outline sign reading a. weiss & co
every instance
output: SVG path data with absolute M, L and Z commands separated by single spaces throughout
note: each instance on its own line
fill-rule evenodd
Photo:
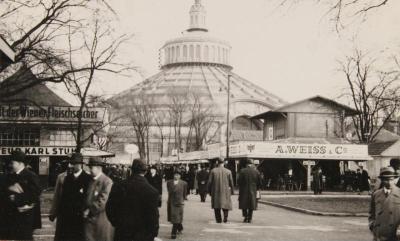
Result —
M 65 156 L 69 154 L 71 154 L 75 151 L 75 147 L 0 147 L 0 156 L 2 156 L 11 155 L 12 151 L 16 150 L 20 150 L 29 156 Z
M 235 157 L 267 158 L 299 159 L 311 160 L 315 159 L 316 160 L 328 159 L 335 160 L 370 160 L 371 158 L 368 154 L 368 145 L 350 144 L 309 144 L 287 143 L 256 142 L 241 142 L 235 145 L 230 145 L 230 156 Z
M 77 122 L 79 117 L 82 117 L 82 123 L 102 123 L 105 113 L 105 108 L 86 108 L 82 111 L 79 110 L 79 107 L 67 107 L 45 106 L 14 106 L 0 105 L 0 122 L 11 122 L 9 121 L 18 122 L 64 122 L 66 123 Z

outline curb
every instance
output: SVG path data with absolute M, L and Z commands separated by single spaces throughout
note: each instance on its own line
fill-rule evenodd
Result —
M 367 217 L 369 216 L 368 213 L 337 213 L 321 212 L 305 209 L 294 207 L 277 203 L 263 200 L 259 200 L 258 202 L 262 204 L 269 205 L 293 211 L 299 212 L 311 215 L 320 216 L 342 217 Z

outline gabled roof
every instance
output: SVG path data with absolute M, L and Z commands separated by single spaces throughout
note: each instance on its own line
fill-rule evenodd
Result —
M 263 118 L 274 115 L 290 112 L 288 108 L 310 101 L 318 102 L 322 102 L 334 107 L 345 110 L 345 115 L 348 116 L 354 115 L 358 113 L 357 110 L 328 98 L 317 95 L 313 97 L 302 100 L 282 106 L 277 108 L 257 115 L 252 117 L 258 119 Z
M 23 90 L 19 93 L 9 98 L 5 99 L 6 104 L 24 104 L 29 105 L 52 106 L 72 106 L 72 105 L 60 97 L 51 90 L 43 83 L 39 83 Z M 30 83 L 34 83 L 37 79 L 35 75 L 28 69 L 22 68 L 13 75 L 4 81 L 10 83 L 8 86 L 11 86 L 11 88 L 18 88 L 18 86 L 28 85 Z M 7 88 L 7 85 L 4 86 Z
M 390 147 L 398 141 L 389 141 L 387 142 L 380 142 L 372 143 L 368 145 L 368 151 L 369 155 L 376 156 L 380 155 Z
M 15 53 L 11 47 L 4 39 L 1 35 L 0 37 L 0 57 L 3 56 L 7 58 L 9 59 L 7 60 L 14 62 L 15 60 Z

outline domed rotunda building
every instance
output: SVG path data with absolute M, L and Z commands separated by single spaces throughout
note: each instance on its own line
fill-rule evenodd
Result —
M 285 101 L 251 82 L 232 72 L 230 58 L 232 48 L 228 42 L 214 37 L 209 33 L 206 24 L 206 11 L 200 0 L 196 0 L 190 11 L 190 26 L 180 37 L 166 41 L 160 50 L 161 71 L 129 89 L 113 97 L 112 101 L 120 106 L 111 111 L 114 116 L 129 112 L 132 107 L 138 105 L 138 99 L 146 99 L 158 119 L 162 119 L 161 128 L 159 122 L 152 121 L 148 141 L 149 160 L 156 162 L 162 156 L 170 155 L 173 149 L 180 149 L 186 151 L 199 149 L 199 145 L 195 148 L 188 148 L 192 128 L 190 126 L 193 115 L 193 95 L 202 108 L 206 109 L 207 115 L 211 115 L 213 124 L 211 128 L 207 128 L 208 133 L 203 136 L 202 145 L 218 142 L 224 142 L 226 138 L 226 124 L 228 118 L 231 124 L 230 140 L 262 140 L 262 123 L 248 117 L 285 105 Z M 122 147 L 127 143 L 137 143 L 134 127 L 128 115 L 113 124 L 111 131 L 113 152 L 116 152 L 116 158 L 131 158 Z M 187 103 L 186 108 L 182 107 L 182 128 L 178 128 L 179 134 L 183 136 L 181 141 L 176 140 L 177 125 L 166 117 L 171 114 L 171 109 L 178 110 L 176 101 Z M 175 108 L 170 106 L 175 104 Z

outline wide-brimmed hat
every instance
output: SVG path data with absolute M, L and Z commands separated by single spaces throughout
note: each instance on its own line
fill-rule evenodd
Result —
M 399 177 L 399 174 L 395 171 L 393 167 L 384 167 L 380 169 L 380 173 L 379 178 L 388 178 L 395 177 L 395 178 Z
M 67 163 L 74 164 L 81 164 L 85 163 L 83 161 L 83 157 L 81 153 L 76 152 L 74 153 L 73 153 L 69 159 L 70 160 L 66 160 Z
M 11 153 L 11 154 L 8 159 L 10 160 L 8 161 L 12 161 L 21 162 L 25 164 L 25 165 L 29 164 L 29 162 L 26 157 L 25 153 L 18 149 L 17 150 L 13 150 Z
M 91 157 L 90 156 L 89 161 L 87 165 L 90 166 L 106 166 L 106 163 L 99 157 Z

